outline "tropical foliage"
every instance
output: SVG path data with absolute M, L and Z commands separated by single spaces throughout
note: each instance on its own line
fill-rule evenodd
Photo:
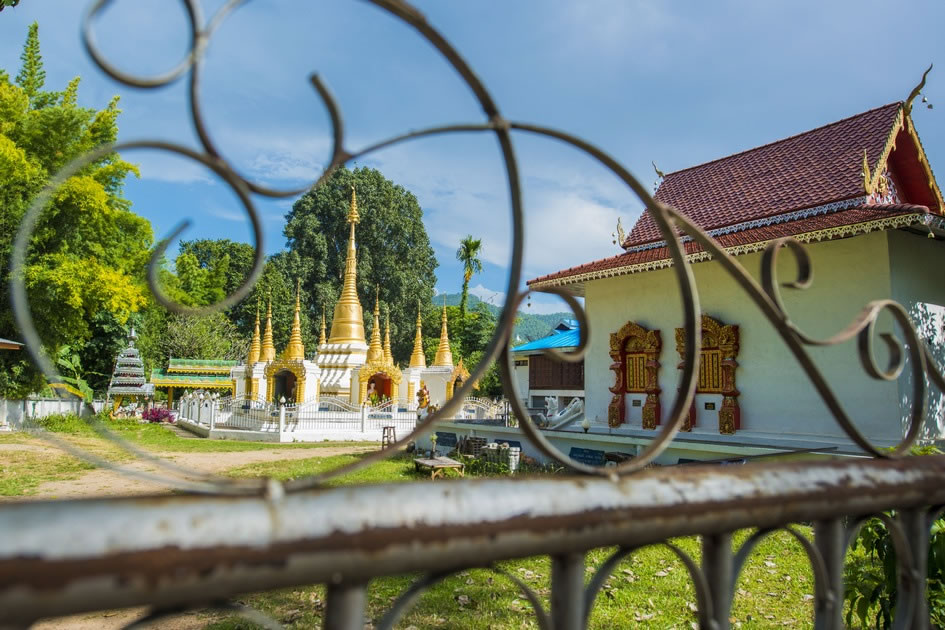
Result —
M 35 323 L 44 343 L 54 357 L 67 342 L 80 355 L 96 333 L 113 334 L 147 303 L 142 273 L 153 241 L 150 223 L 129 211 L 130 203 L 121 193 L 126 176 L 138 174 L 137 167 L 110 153 L 79 170 L 53 192 L 49 203 L 42 211 L 29 243 L 23 274 Z M 0 336 L 16 337 L 9 298 L 9 259 L 15 234 L 31 201 L 57 171 L 78 156 L 107 143 L 114 142 L 117 136 L 118 100 L 116 96 L 101 111 L 77 105 L 79 78 L 72 79 L 63 91 L 47 91 L 36 23 L 30 26 L 18 73 L 12 82 L 8 74 L 0 70 L 0 259 L 3 265 L 0 281 Z M 0 394 L 17 395 L 36 390 L 43 382 L 22 356 L 7 355 L 0 356 Z M 120 345 L 120 339 L 112 339 L 104 345 Z
M 468 289 L 470 281 L 474 273 L 478 273 L 482 271 L 482 266 L 479 256 L 481 252 L 482 243 L 481 239 L 474 239 L 471 235 L 467 235 L 461 242 L 456 254 L 456 259 L 463 263 L 464 272 L 460 304 L 460 320 L 461 326 L 465 325 L 468 295 Z

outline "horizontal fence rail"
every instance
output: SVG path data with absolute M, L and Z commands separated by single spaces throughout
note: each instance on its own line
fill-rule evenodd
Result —
M 178 496 L 22 503 L 0 511 L 0 625 L 28 624 L 41 616 L 62 615 L 102 608 L 148 604 L 160 608 L 200 605 L 241 592 L 312 583 L 361 587 L 373 577 L 419 571 L 441 574 L 539 554 L 580 563 L 583 552 L 604 546 L 633 549 L 685 535 L 703 535 L 704 561 L 691 569 L 707 627 L 726 627 L 728 621 L 710 611 L 728 611 L 738 559 L 731 548 L 731 531 L 752 526 L 762 531 L 799 522 L 814 522 L 816 534 L 808 549 L 818 583 L 816 609 L 821 619 L 837 616 L 842 596 L 836 578 L 841 575 L 846 538 L 833 536 L 858 517 L 898 509 L 906 549 L 899 559 L 904 579 L 912 583 L 912 601 L 899 612 L 911 615 L 922 607 L 925 568 L 923 562 L 930 515 L 945 502 L 945 455 L 903 461 L 865 460 L 854 463 L 801 463 L 650 470 L 628 479 L 503 479 L 461 483 L 376 485 L 285 495 L 275 483 L 266 497 L 218 497 Z M 552 603 L 560 598 L 584 601 L 583 564 L 580 581 L 552 580 Z M 60 536 L 63 519 L 70 523 L 70 536 Z M 328 617 L 339 600 L 329 599 Z M 727 575 L 724 584 L 712 582 Z

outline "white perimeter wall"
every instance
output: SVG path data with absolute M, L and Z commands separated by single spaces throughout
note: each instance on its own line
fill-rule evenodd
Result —
M 692 265 L 703 311 L 723 323 L 740 325 L 740 348 L 736 378 L 742 414 L 742 428 L 732 439 L 772 436 L 845 442 L 844 434 L 771 324 L 717 262 L 709 261 Z M 606 419 L 613 376 L 609 354 L 609 335 L 628 321 L 662 330 L 661 376 L 663 420 L 667 420 L 679 379 L 673 329 L 682 325 L 681 302 L 673 268 L 590 282 L 586 286 L 586 308 L 591 330 L 589 349 L 585 362 L 586 413 L 589 418 Z M 841 240 L 806 245 L 813 263 L 814 285 L 805 291 L 784 289 L 782 294 L 791 319 L 810 335 L 826 338 L 845 327 L 870 300 L 891 297 L 889 242 L 885 233 L 879 232 Z M 807 349 L 837 395 L 862 431 L 882 445 L 893 443 L 901 433 L 898 383 L 872 381 L 861 368 L 855 341 L 835 347 Z M 705 411 L 698 396 L 696 432 L 717 435 L 717 411 Z M 735 258 L 756 281 L 760 281 L 761 253 Z M 794 279 L 794 262 L 788 250 L 782 250 L 778 265 L 783 283 Z M 882 317 L 878 330 L 891 330 L 890 319 Z M 885 350 L 879 346 L 878 362 L 885 366 Z M 930 275 L 925 275 L 916 282 L 930 282 Z M 944 261 L 938 256 L 938 270 Z

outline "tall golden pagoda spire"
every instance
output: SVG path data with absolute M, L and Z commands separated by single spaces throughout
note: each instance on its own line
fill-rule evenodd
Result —
M 251 366 L 259 361 L 261 348 L 260 329 L 260 324 L 259 305 L 257 302 L 257 307 L 254 333 L 249 350 L 247 361 L 247 365 Z
M 321 346 L 326 343 L 326 330 L 325 309 L 323 304 L 322 312 L 321 325 L 319 340 L 318 342 Z
M 380 363 L 383 359 L 384 354 L 381 343 L 379 316 L 379 289 L 378 289 L 375 308 L 372 335 L 369 346 L 366 359 L 367 363 Z
M 344 282 L 340 298 L 335 305 L 330 337 L 327 343 L 365 343 L 365 338 L 362 309 L 357 295 L 356 284 L 357 276 L 356 265 L 355 226 L 359 221 L 355 188 L 352 185 L 351 201 L 348 216 L 350 230 L 344 276 Z
M 287 360 L 296 360 L 300 361 L 304 360 L 304 346 L 302 341 L 300 321 L 300 279 L 297 278 L 297 287 L 294 316 L 290 337 L 283 356 Z
M 383 355 L 386 364 L 393 365 L 393 360 L 390 339 L 390 328 L 389 315 L 386 317 L 384 338 Z
M 268 362 L 275 359 L 276 353 L 273 341 L 271 303 L 271 290 L 267 306 L 267 315 L 261 350 L 259 360 L 264 362 Z
M 441 333 L 438 347 L 433 365 L 435 367 L 453 367 L 453 361 L 449 341 L 447 323 L 447 318 L 446 305 L 444 300 L 442 315 Z
M 420 303 L 418 299 L 418 306 L 416 327 L 415 342 L 409 364 L 409 368 L 426 368 L 426 364 L 425 355 L 423 349 L 421 328 L 422 330 Z

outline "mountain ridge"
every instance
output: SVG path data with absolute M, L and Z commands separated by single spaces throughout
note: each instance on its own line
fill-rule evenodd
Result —
M 573 314 L 565 311 L 546 314 L 533 314 L 518 310 L 517 319 L 513 332 L 513 345 L 520 345 L 547 336 L 562 319 L 573 319 Z M 485 301 L 470 293 L 467 298 L 467 310 L 473 310 L 481 302 L 493 315 L 498 316 L 501 311 L 501 307 Z M 440 293 L 434 297 L 434 304 L 442 305 L 445 298 L 447 306 L 458 306 L 461 299 L 461 293 Z

